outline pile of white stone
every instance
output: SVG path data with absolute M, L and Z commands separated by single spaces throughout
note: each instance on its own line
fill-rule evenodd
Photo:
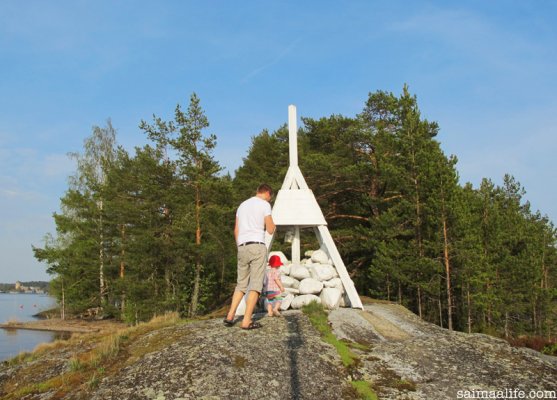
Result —
M 341 280 L 332 262 L 325 251 L 322 250 L 306 251 L 305 258 L 298 264 L 292 264 L 282 252 L 273 251 L 269 253 L 269 258 L 274 255 L 279 256 L 283 264 L 280 268 L 281 274 L 281 279 L 286 291 L 281 306 L 282 311 L 289 308 L 298 309 L 311 302 L 316 301 L 322 304 L 325 308 L 334 309 L 345 305 L 346 300 L 344 296 L 345 291 Z

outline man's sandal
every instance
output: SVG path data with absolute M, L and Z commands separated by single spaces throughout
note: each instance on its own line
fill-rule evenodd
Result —
M 260 323 L 256 322 L 252 322 L 246 327 L 241 327 L 241 329 L 246 330 L 250 330 L 262 328 L 262 325 Z
M 235 321 L 233 320 L 229 320 L 225 318 L 223 321 L 224 325 L 227 327 L 232 327 L 235 323 Z

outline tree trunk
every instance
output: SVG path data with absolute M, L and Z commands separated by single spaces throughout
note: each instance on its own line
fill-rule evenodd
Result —
M 104 307 L 106 303 L 106 284 L 104 276 L 104 243 L 103 220 L 103 203 L 102 198 L 99 203 L 99 212 L 100 210 L 99 219 L 99 273 L 99 277 L 100 297 L 101 307 Z
M 374 217 L 378 217 L 380 212 L 376 202 L 379 197 L 380 178 L 379 180 L 380 172 L 378 162 L 375 152 L 376 151 L 372 151 L 370 158 L 371 158 L 371 162 L 375 170 L 376 174 L 372 175 L 369 197 L 373 200 L 373 204 L 371 207 L 371 212 Z
M 505 338 L 508 339 L 510 335 L 509 332 L 509 313 L 507 312 L 505 312 L 505 324 L 504 326 Z
M 121 229 L 121 240 L 122 240 L 120 268 L 119 275 L 120 279 L 123 280 L 125 276 L 125 224 L 122 224 Z M 125 311 L 125 289 L 123 289 L 121 295 L 121 313 L 123 314 Z M 125 287 L 124 284 L 123 287 Z
M 534 300 L 532 303 L 532 312 L 533 310 L 532 317 L 532 321 L 535 334 L 539 335 L 541 331 L 541 329 L 538 329 L 537 306 L 536 308 L 537 300 L 537 295 L 534 299 Z
M 447 311 L 448 321 L 448 329 L 452 331 L 453 330 L 452 317 L 452 306 L 451 283 L 451 272 L 449 256 L 448 244 L 447 229 L 446 220 L 443 215 L 443 225 L 444 247 L 444 257 L 446 276 L 447 303 L 448 313 Z
M 61 319 L 64 320 L 65 320 L 65 293 L 64 282 L 62 278 L 62 292 L 61 309 Z
M 199 185 L 196 185 L 195 206 L 196 230 L 196 260 L 194 282 L 194 287 L 192 297 L 190 312 L 190 317 L 194 317 L 197 313 L 200 286 L 201 272 L 202 267 L 201 262 L 200 246 L 201 244 L 201 208 L 200 189 Z
M 466 291 L 467 297 L 467 319 L 468 329 L 468 333 L 472 333 L 472 327 L 471 308 L 470 288 L 469 282 L 467 282 L 467 287 Z
M 417 291 L 417 295 L 418 305 L 419 316 L 422 320 L 423 317 L 422 312 L 422 299 L 421 288 L 418 283 Z
M 225 265 L 224 248 L 223 251 L 221 258 L 221 272 L 220 289 L 223 290 L 224 288 L 224 279 L 225 269 Z
M 440 321 L 440 327 L 442 328 L 444 327 L 443 323 L 443 319 L 442 304 L 441 297 L 439 297 L 438 300 L 439 315 Z

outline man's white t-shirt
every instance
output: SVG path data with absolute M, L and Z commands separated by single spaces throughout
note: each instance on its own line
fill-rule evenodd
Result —
M 265 242 L 265 217 L 271 215 L 271 205 L 266 201 L 256 196 L 254 196 L 244 201 L 239 207 L 235 216 L 238 218 L 238 226 L 239 230 L 237 242 L 238 245 L 248 242 Z

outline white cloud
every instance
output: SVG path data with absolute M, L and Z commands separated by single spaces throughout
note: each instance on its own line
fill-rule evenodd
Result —
M 241 82 L 245 83 L 249 82 L 252 78 L 256 76 L 265 70 L 280 62 L 283 59 L 290 53 L 291 53 L 298 43 L 300 42 L 301 38 L 297 38 L 297 39 L 291 42 L 287 47 L 283 49 L 270 61 L 256 68 L 251 71 L 243 78 Z

